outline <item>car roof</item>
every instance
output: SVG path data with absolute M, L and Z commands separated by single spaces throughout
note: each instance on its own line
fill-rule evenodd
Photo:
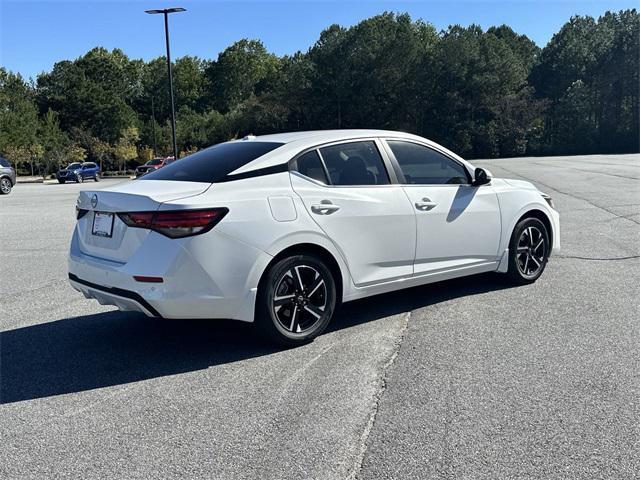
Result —
M 321 130 L 307 131 L 289 132 L 256 136 L 249 136 L 244 138 L 259 141 L 265 141 L 285 143 L 297 142 L 307 140 L 315 142 L 328 142 L 338 140 L 345 138 L 362 137 L 374 137 L 392 134 L 403 134 L 400 132 L 395 132 L 383 130 L 371 129 L 336 129 L 332 130 Z
M 325 130 L 290 132 L 256 136 L 250 135 L 232 142 L 273 142 L 282 143 L 282 146 L 235 170 L 230 174 L 240 174 L 260 169 L 272 167 L 287 162 L 303 151 L 323 144 L 342 141 L 356 140 L 366 138 L 398 138 L 416 141 L 435 148 L 465 163 L 459 156 L 434 142 L 410 133 L 394 131 L 373 129 L 339 129 L 335 130 Z

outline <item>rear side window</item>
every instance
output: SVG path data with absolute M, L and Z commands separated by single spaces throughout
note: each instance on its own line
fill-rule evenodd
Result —
M 236 141 L 218 144 L 190 155 L 142 177 L 138 181 L 153 180 L 164 180 L 212 183 L 220 181 L 230 173 L 282 145 L 282 143 L 270 142 Z
M 341 144 L 325 147 L 319 150 L 329 173 L 332 184 L 344 186 L 371 185 L 383 185 L 391 183 L 379 152 L 374 141 L 361 141 Z
M 437 151 L 425 146 L 410 142 L 389 140 L 387 142 L 393 153 L 404 175 L 407 184 L 468 184 L 470 181 L 466 168 L 454 160 Z
M 316 150 L 314 150 L 301 155 L 296 161 L 297 171 L 301 174 L 324 184 L 328 184 L 328 180 L 323 166 L 319 156 Z

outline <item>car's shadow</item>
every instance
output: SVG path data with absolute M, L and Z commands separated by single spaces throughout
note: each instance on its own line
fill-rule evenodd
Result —
M 171 320 L 151 319 L 139 314 L 114 311 L 53 321 L 0 333 L 0 403 L 8 403 L 99 388 L 192 371 L 274 353 L 278 349 L 261 341 L 255 334 L 251 324 L 224 320 Z M 344 305 L 328 330 L 335 331 L 454 298 L 505 288 L 505 284 L 495 275 L 479 275 L 415 288 L 361 300 Z

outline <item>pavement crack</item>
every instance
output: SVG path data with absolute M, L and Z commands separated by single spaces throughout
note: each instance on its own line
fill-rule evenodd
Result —
M 555 255 L 554 258 L 565 259 L 574 259 L 592 261 L 620 261 L 625 260 L 636 259 L 640 258 L 640 255 L 627 256 L 619 257 L 588 257 L 568 255 Z
M 549 165 L 537 162 L 532 162 L 532 164 L 544 167 L 550 166 L 560 168 L 564 168 L 584 172 L 591 174 L 609 176 L 626 179 L 627 180 L 640 180 L 640 177 L 637 177 L 629 175 L 623 175 L 607 172 L 602 172 L 584 169 L 571 166 L 565 163 L 561 165 Z
M 354 480 L 358 478 L 367 450 L 367 442 L 375 423 L 380 406 L 381 401 L 387 387 L 387 374 L 390 368 L 394 363 L 399 353 L 401 347 L 411 314 L 410 310 L 403 316 L 400 331 L 397 339 L 394 343 L 391 355 L 382 367 L 377 390 L 374 396 L 373 407 L 360 438 L 358 454 L 353 466 L 345 480 Z

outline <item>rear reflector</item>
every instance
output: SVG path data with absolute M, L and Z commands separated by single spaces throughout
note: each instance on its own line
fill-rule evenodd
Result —
M 212 229 L 228 212 L 228 208 L 213 208 L 215 209 L 144 212 L 122 213 L 117 214 L 123 222 L 130 227 L 150 229 L 171 238 L 181 238 L 204 233 Z
M 163 279 L 162 277 L 142 276 L 135 276 L 134 274 L 133 278 L 137 281 L 139 282 L 156 283 L 163 283 Z

